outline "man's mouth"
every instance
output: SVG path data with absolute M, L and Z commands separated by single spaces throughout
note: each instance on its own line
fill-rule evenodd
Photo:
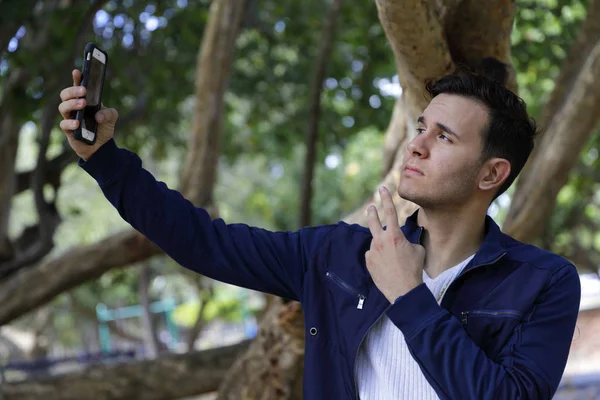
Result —
M 410 172 L 414 174 L 424 175 L 422 171 L 418 168 L 414 166 L 407 165 L 406 167 L 405 165 L 404 171 Z

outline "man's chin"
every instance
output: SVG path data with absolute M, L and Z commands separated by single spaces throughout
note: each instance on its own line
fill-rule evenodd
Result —
M 411 193 L 407 191 L 402 191 L 404 190 L 399 189 L 398 192 L 399 197 L 410 202 L 412 202 L 418 205 L 419 197 L 415 193 Z
M 431 201 L 428 201 L 427 197 L 418 195 L 417 193 L 407 191 L 399 189 L 398 192 L 399 197 L 409 202 L 413 203 L 419 207 L 424 208 L 428 207 L 431 203 Z

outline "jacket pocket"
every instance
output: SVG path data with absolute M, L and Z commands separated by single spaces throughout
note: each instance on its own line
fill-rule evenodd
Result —
M 463 325 L 467 325 L 470 319 L 477 318 L 511 318 L 519 320 L 523 319 L 522 318 L 522 314 L 515 310 L 489 310 L 479 309 L 475 310 L 465 311 L 461 313 L 461 322 Z
M 461 322 L 464 329 L 471 338 L 486 354 L 489 358 L 493 359 L 501 350 L 512 334 L 514 330 L 521 321 L 523 317 L 522 313 L 517 310 L 505 309 L 475 309 L 465 311 L 461 313 Z
M 326 277 L 333 282 L 339 287 L 345 291 L 349 294 L 357 297 L 357 309 L 363 309 L 364 303 L 366 299 L 366 296 L 362 295 L 359 291 L 330 271 L 326 271 Z

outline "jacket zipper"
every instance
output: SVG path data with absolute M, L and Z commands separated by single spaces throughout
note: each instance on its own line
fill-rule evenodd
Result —
M 343 289 L 349 293 L 357 297 L 358 299 L 357 309 L 363 309 L 364 303 L 367 297 L 363 295 L 358 292 L 358 291 L 331 272 L 327 271 L 326 276 L 331 279 Z
M 358 291 L 338 277 L 333 273 L 327 270 L 326 275 L 329 278 L 344 290 L 353 295 L 357 296 L 359 300 L 358 299 L 357 309 L 362 309 L 363 307 L 366 296 L 362 295 Z M 354 376 L 353 378 L 354 382 L 355 391 L 357 400 L 359 399 L 358 394 L 358 387 L 356 378 L 357 370 L 357 362 L 358 352 L 367 334 L 370 330 L 379 320 L 382 317 L 392 304 L 390 304 L 369 327 L 362 337 L 359 344 L 358 349 L 355 355 Z
M 520 319 L 523 315 L 520 313 L 515 311 L 505 310 L 496 311 L 480 310 L 474 310 L 472 311 L 466 311 L 461 313 L 461 317 L 462 317 L 461 321 L 463 325 L 467 325 L 469 315 L 476 315 L 480 316 L 484 315 L 493 316 L 505 316 Z

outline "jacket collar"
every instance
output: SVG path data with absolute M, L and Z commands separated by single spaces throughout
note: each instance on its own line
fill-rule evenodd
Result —
M 469 264 L 464 268 L 463 273 L 471 269 L 482 265 L 493 264 L 502 258 L 506 253 L 506 249 L 504 236 L 499 227 L 489 215 L 486 215 L 485 224 L 485 229 L 486 233 L 484 241 Z M 411 243 L 420 244 L 422 240 L 422 235 L 424 228 L 418 225 L 417 220 L 418 209 L 406 219 L 405 224 L 402 229 L 406 237 Z

